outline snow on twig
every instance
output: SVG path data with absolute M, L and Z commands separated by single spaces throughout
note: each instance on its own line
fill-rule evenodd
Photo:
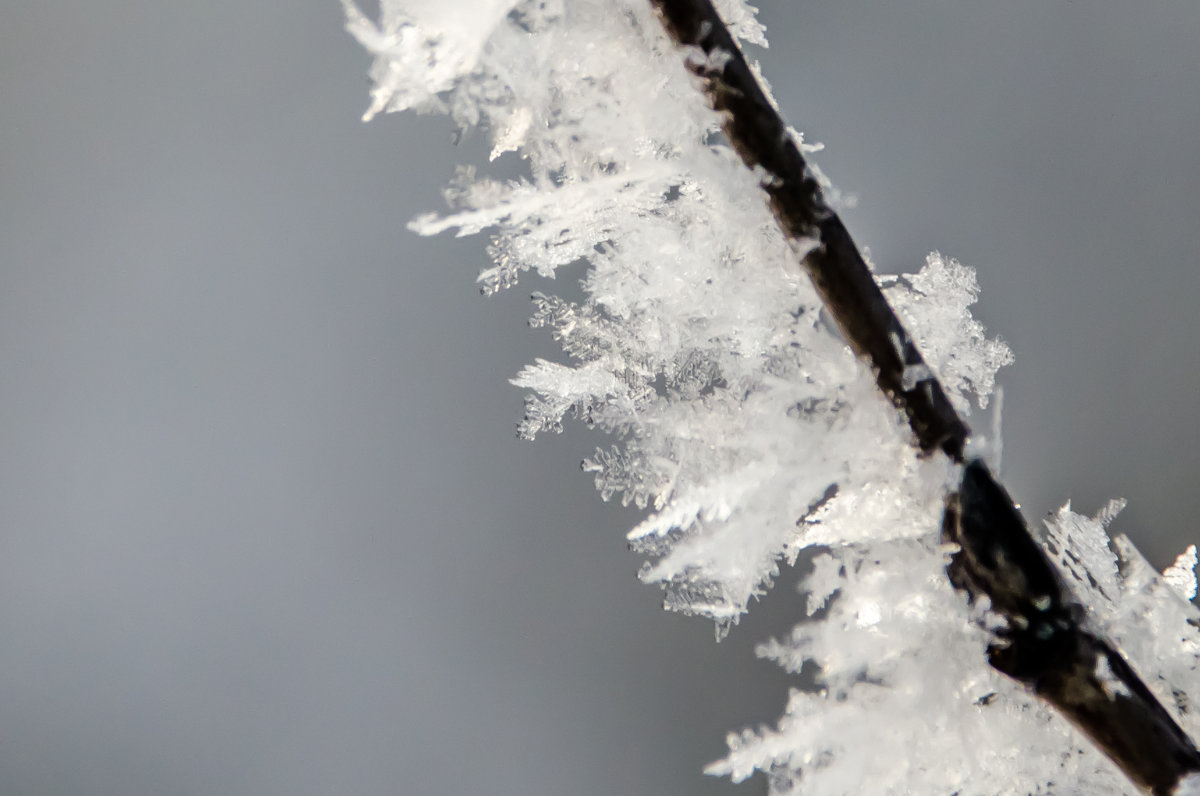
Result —
M 459 125 L 482 125 L 493 133 L 493 157 L 520 156 L 524 176 L 507 184 L 459 174 L 452 216 L 417 219 L 418 232 L 490 233 L 493 264 L 480 279 L 488 292 L 513 285 L 526 270 L 549 276 L 564 264 L 587 262 L 582 302 L 535 293 L 533 324 L 550 330 L 563 347 L 563 362 L 537 362 L 515 378 L 529 392 L 521 435 L 559 430 L 569 415 L 612 434 L 617 444 L 584 460 L 602 495 L 631 502 L 651 512 L 630 534 L 631 546 L 649 557 L 640 577 L 665 588 L 667 608 L 710 617 L 723 633 L 803 548 L 821 551 L 806 585 L 809 620 L 759 650 L 789 669 L 819 666 L 819 689 L 794 691 L 778 727 L 731 735 L 729 756 L 709 769 L 739 778 L 764 770 L 773 793 L 1126 793 L 1130 781 L 1062 716 L 1086 730 L 1135 781 L 1160 790 L 1196 766 L 1184 729 L 1195 732 L 1196 613 L 1119 538 L 1110 554 L 1102 522 L 1064 513 L 1056 545 L 1081 559 L 1083 572 L 1108 571 L 1104 611 L 1084 602 L 1086 579 L 1058 575 L 985 465 L 970 458 L 973 443 L 960 413 L 972 400 L 982 406 L 1010 352 L 969 317 L 977 289 L 971 270 L 935 253 L 920 274 L 877 280 L 821 192 L 825 179 L 810 166 L 734 39 L 766 44 L 751 7 L 737 0 L 718 3 L 727 27 L 708 2 L 659 2 L 661 21 L 645 0 L 384 0 L 377 24 L 348 4 L 348 28 L 376 56 L 371 113 L 409 109 L 448 113 Z M 1102 696 L 1162 734 L 1169 760 L 1138 770 L 1143 748 L 1122 751 L 1086 713 Z M 1066 684 L 1047 702 L 1031 696 L 1048 674 Z M 970 606 L 945 575 L 946 565 L 975 600 Z M 993 544 L 998 529 L 1018 541 Z

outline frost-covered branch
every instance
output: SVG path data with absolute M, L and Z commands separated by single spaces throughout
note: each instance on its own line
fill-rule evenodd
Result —
M 994 668 L 1023 683 L 1081 728 L 1135 783 L 1157 794 L 1170 794 L 1189 775 L 1200 770 L 1200 752 L 1110 642 L 1083 628 L 1084 607 L 1071 602 L 1045 552 L 1032 536 L 1010 497 L 979 459 L 967 462 L 959 489 L 948 497 L 943 526 L 943 538 L 958 547 L 949 568 L 952 582 L 975 600 L 987 600 L 985 619 L 995 637 L 987 656 Z M 784 122 L 770 103 L 710 0 L 652 0 L 674 40 L 689 51 L 687 67 L 702 80 L 712 106 L 723 115 L 723 132 L 748 167 L 762 170 L 761 185 L 791 246 L 804 252 L 802 261 L 820 295 L 856 352 L 870 364 L 881 390 L 905 411 L 918 444 L 926 454 L 939 450 L 961 465 L 969 432 L 875 282 L 844 225 L 823 200 L 818 179 L 808 169 Z
M 904 410 L 921 449 L 927 453 L 940 449 L 957 462 L 962 461 L 968 430 L 887 301 L 838 215 L 825 203 L 818 178 L 809 169 L 785 123 L 766 96 L 737 45 L 709 0 L 653 0 L 675 42 L 691 50 L 686 64 L 691 72 L 701 78 L 712 107 L 722 115 L 722 128 L 731 146 L 751 169 L 762 169 L 760 183 L 789 244 L 802 254 L 802 262 L 817 291 L 855 351 L 872 366 L 879 388 Z
M 347 3 L 348 29 L 376 56 L 371 114 L 408 109 L 449 114 L 460 126 L 483 126 L 493 135 L 493 158 L 520 158 L 523 178 L 501 183 L 464 168 L 446 195 L 453 213 L 416 219 L 419 233 L 489 231 L 493 264 L 479 277 L 486 293 L 510 286 L 528 269 L 549 277 L 563 264 L 588 262 L 580 303 L 537 292 L 531 324 L 548 328 L 563 347 L 563 361 L 529 365 L 513 381 L 530 391 L 521 436 L 559 430 L 570 415 L 613 435 L 616 444 L 584 460 L 602 493 L 650 510 L 628 537 L 648 559 L 640 578 L 663 585 L 667 608 L 710 617 L 724 633 L 804 548 L 815 553 L 793 633 L 759 648 L 788 669 L 819 666 L 819 688 L 793 691 L 778 727 L 731 736 L 729 756 L 709 769 L 739 779 L 763 770 L 774 793 L 1127 793 L 1130 781 L 1062 716 L 1064 712 L 1096 738 L 1099 724 L 1037 699 L 1028 688 L 1067 671 L 1063 698 L 1094 706 L 1101 695 L 1134 710 L 1183 757 L 1135 780 L 1161 789 L 1191 765 L 1191 744 L 1176 725 L 1195 733 L 1200 616 L 1174 589 L 1195 592 L 1191 568 L 1183 558 L 1163 581 L 1121 537 L 1110 544 L 1103 527 L 1115 511 L 1092 520 L 1064 511 L 1051 524 L 1047 550 L 1060 573 L 1043 579 L 1044 553 L 1020 522 L 1020 542 L 996 544 L 1015 510 L 981 463 L 965 463 L 968 450 L 986 450 L 959 418 L 972 402 L 985 407 L 997 369 L 1012 360 L 1006 345 L 987 336 L 968 311 L 978 291 L 972 271 L 935 252 L 915 275 L 875 277 L 818 190 L 825 180 L 803 158 L 812 148 L 784 125 L 734 41 L 766 44 L 752 8 L 737 0 L 708 3 L 660 3 L 711 16 L 671 21 L 690 70 L 647 0 L 384 0 L 376 23 Z M 953 554 L 952 574 L 976 599 L 970 606 L 945 577 Z M 1000 674 L 1005 654 L 1033 667 Z M 710 90 L 713 108 L 700 101 L 695 75 Z M 1114 758 L 1149 754 L 1106 744 Z M 842 330 L 840 335 L 824 321 L 826 308 Z M 943 522 L 956 547 L 941 540 Z

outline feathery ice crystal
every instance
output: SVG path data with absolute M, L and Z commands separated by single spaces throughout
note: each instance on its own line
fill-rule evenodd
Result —
M 1128 783 L 1073 728 L 985 664 L 986 636 L 947 581 L 938 530 L 944 497 L 954 475 L 944 457 L 919 458 L 903 421 L 825 318 L 820 301 L 775 224 L 754 174 L 721 142 L 720 127 L 645 0 L 383 0 L 378 23 L 344 0 L 350 32 L 374 55 L 372 101 L 366 116 L 408 109 L 449 114 L 460 126 L 484 126 L 493 138 L 492 158 L 520 156 L 528 176 L 508 183 L 489 180 L 464 167 L 447 193 L 453 213 L 421 216 L 410 225 L 416 232 L 490 233 L 492 265 L 478 278 L 485 293 L 512 286 L 525 269 L 549 276 L 560 266 L 587 261 L 582 303 L 535 293 L 532 325 L 548 327 L 565 352 L 564 362 L 537 361 L 512 380 L 529 391 L 520 436 L 559 430 L 568 414 L 612 434 L 616 443 L 584 460 L 602 494 L 650 510 L 628 538 L 649 559 L 640 576 L 665 587 L 667 608 L 710 617 L 723 632 L 804 548 L 821 548 L 807 582 L 809 618 L 759 651 L 795 671 L 807 662 L 820 666 L 820 691 L 794 691 L 778 728 L 730 736 L 731 755 L 709 769 L 738 779 L 765 770 L 773 793 L 1124 793 Z M 1198 729 L 1190 704 L 1198 694 L 1196 610 L 1171 589 L 1194 595 L 1194 549 L 1161 579 L 1122 537 L 1112 553 L 1103 527 L 1115 509 L 1092 521 L 1064 509 L 1050 524 L 1049 548 L 1102 626 L 1122 647 L 1188 730 Z M 878 279 L 959 411 L 986 406 L 996 372 L 1012 355 L 969 315 L 978 290 L 972 270 L 935 252 L 918 274 Z M 742 0 L 716 3 L 733 33 L 746 43 L 765 46 L 764 30 Z

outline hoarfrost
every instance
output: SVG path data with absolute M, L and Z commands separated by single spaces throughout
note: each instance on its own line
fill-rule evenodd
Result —
M 462 168 L 447 192 L 451 213 L 418 217 L 409 226 L 421 234 L 489 232 L 492 263 L 478 278 L 485 293 L 510 287 L 528 270 L 549 277 L 562 265 L 586 261 L 582 302 L 535 292 L 530 325 L 548 329 L 564 350 L 563 362 L 537 361 L 512 380 L 529 392 L 520 436 L 560 430 L 569 415 L 612 435 L 617 442 L 582 461 L 604 499 L 616 498 L 651 512 L 628 534 L 631 546 L 648 557 L 639 577 L 664 587 L 666 608 L 709 617 L 724 633 L 804 548 L 822 546 L 806 584 L 808 619 L 759 651 L 790 670 L 816 666 L 819 689 L 793 691 L 778 727 L 730 735 L 730 755 L 708 770 L 740 779 L 764 770 L 772 793 L 1124 793 L 1124 779 L 1065 723 L 984 662 L 987 639 L 945 577 L 946 550 L 937 541 L 943 498 L 958 474 L 943 457 L 918 458 L 909 432 L 868 371 L 821 318 L 821 303 L 775 224 L 754 174 L 719 139 L 719 118 L 704 102 L 646 0 L 383 0 L 378 23 L 345 0 L 348 30 L 374 55 L 372 100 L 365 116 L 407 109 L 448 114 L 461 126 L 480 125 L 492 133 L 492 159 L 515 150 L 527 165 L 526 177 L 503 183 Z M 1050 548 L 1097 625 L 1115 638 L 1191 730 L 1199 648 L 1194 608 L 1171 590 L 1195 593 L 1195 550 L 1160 577 L 1121 536 L 1109 546 L 1103 527 L 1115 514 L 1115 506 L 1097 519 L 1082 518 L 1064 509 L 1050 524 Z M 935 252 L 918 273 L 878 280 L 926 358 L 927 368 L 903 374 L 912 385 L 936 375 L 959 410 L 986 405 L 998 370 L 1013 354 L 969 315 L 979 290 L 972 270 Z M 739 0 L 719 0 L 717 7 L 741 40 L 766 46 L 754 8 Z
M 1197 564 L 1197 549 L 1195 545 L 1189 545 L 1184 552 L 1179 555 L 1174 563 L 1163 572 L 1163 578 L 1183 599 L 1192 600 L 1197 594 L 1197 582 L 1195 572 Z
M 1124 534 L 1110 539 L 1105 529 L 1125 502 L 1112 501 L 1092 518 L 1080 515 L 1065 506 L 1047 520 L 1046 548 L 1078 603 L 1086 608 L 1086 619 L 1093 629 L 1112 640 L 1175 720 L 1193 736 L 1200 730 L 1200 718 L 1192 706 L 1200 696 L 1200 612 L 1179 589 L 1150 565 Z M 1187 551 L 1178 558 L 1186 568 L 1190 556 Z
M 988 637 L 971 619 L 969 609 L 945 579 L 943 553 L 925 540 L 904 540 L 836 553 L 846 561 L 839 590 L 823 620 L 799 624 L 788 638 L 762 644 L 758 653 L 793 671 L 819 661 L 818 686 L 809 690 L 792 689 L 785 716 L 776 727 L 729 735 L 730 755 L 706 769 L 741 781 L 759 769 L 791 784 L 772 793 L 836 794 L 981 793 L 1123 793 L 1124 780 L 1116 769 L 1065 723 L 1011 681 L 982 664 Z M 861 623 L 862 614 L 879 610 L 882 616 L 877 624 Z
M 615 450 L 596 453 L 583 463 L 602 493 L 656 509 L 629 537 L 651 559 L 640 577 L 667 587 L 669 608 L 708 616 L 727 628 L 768 585 L 781 561 L 791 563 L 803 547 L 929 533 L 949 474 L 945 463 L 917 460 L 893 408 L 878 394 L 870 374 L 819 319 L 820 302 L 790 253 L 751 174 L 726 147 L 709 143 L 719 129 L 645 2 L 623 3 L 481 3 L 469 29 L 446 32 L 446 7 L 387 3 L 377 28 L 351 14 L 351 28 L 377 55 L 375 108 L 437 107 L 466 122 L 482 121 L 492 131 L 497 152 L 516 146 L 530 167 L 528 178 L 503 184 L 461 170 L 449 195 L 456 210 L 447 216 L 424 215 L 411 225 L 422 234 L 491 232 L 494 264 L 479 277 L 487 292 L 509 286 L 527 269 L 546 275 L 581 258 L 590 264 L 581 304 L 536 294 L 532 324 L 549 328 L 569 358 L 562 363 L 540 362 L 522 371 L 513 382 L 530 390 L 521 436 L 560 430 L 565 416 L 574 415 L 622 440 Z M 748 6 L 731 2 L 722 7 L 752 41 L 761 33 Z M 972 358 L 947 341 L 947 356 L 929 359 L 934 369 Z M 990 382 L 982 375 L 954 383 L 959 394 Z M 429 56 L 429 42 L 446 40 L 447 58 Z M 832 485 L 836 495 L 808 514 Z M 942 278 L 912 276 L 914 285 Z
M 882 278 L 886 297 L 913 336 L 918 347 L 937 373 L 943 386 L 959 411 L 967 411 L 972 395 L 980 408 L 986 408 L 995 385 L 995 374 L 998 369 L 1013 362 L 1013 354 L 1006 344 L 997 339 L 988 339 L 982 325 L 970 315 L 969 307 L 977 301 L 979 289 L 974 271 L 955 260 L 933 251 L 926 259 L 925 267 L 918 274 Z

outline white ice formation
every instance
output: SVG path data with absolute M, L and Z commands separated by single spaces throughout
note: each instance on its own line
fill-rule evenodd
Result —
M 584 461 L 601 493 L 649 511 L 628 537 L 648 559 L 640 577 L 665 587 L 667 608 L 708 617 L 726 630 L 804 548 L 820 548 L 807 584 L 807 612 L 789 637 L 763 645 L 760 652 L 790 669 L 819 666 L 820 690 L 793 691 L 779 726 L 730 736 L 730 755 L 709 769 L 739 779 L 761 769 L 775 794 L 1126 793 L 1118 772 L 1067 724 L 985 664 L 986 638 L 946 579 L 937 526 L 953 468 L 941 457 L 919 458 L 902 421 L 831 326 L 767 207 L 757 179 L 721 141 L 719 124 L 645 0 L 382 0 L 381 19 L 372 21 L 346 0 L 347 28 L 375 58 L 369 118 L 382 111 L 440 112 L 492 135 L 492 158 L 520 156 L 527 176 L 502 183 L 464 168 L 447 193 L 451 214 L 421 216 L 409 226 L 420 234 L 488 232 L 492 264 L 478 279 L 487 293 L 511 286 L 525 270 L 551 276 L 562 265 L 587 262 L 582 302 L 536 293 L 532 325 L 547 328 L 564 349 L 562 360 L 531 363 L 512 381 L 529 392 L 521 436 L 557 431 L 568 416 L 611 433 L 614 443 Z M 1064 511 L 1051 522 L 1050 543 L 1100 627 L 1116 639 L 1191 730 L 1197 645 L 1195 610 L 1172 590 L 1194 595 L 1194 551 L 1160 578 L 1122 537 L 1111 552 L 1103 523 Z M 1011 353 L 969 316 L 978 289 L 973 271 L 935 252 L 918 273 L 879 280 L 958 409 L 986 405 L 996 370 L 1011 361 Z M 766 45 L 752 7 L 739 0 L 723 0 L 716 6 L 743 43 Z

